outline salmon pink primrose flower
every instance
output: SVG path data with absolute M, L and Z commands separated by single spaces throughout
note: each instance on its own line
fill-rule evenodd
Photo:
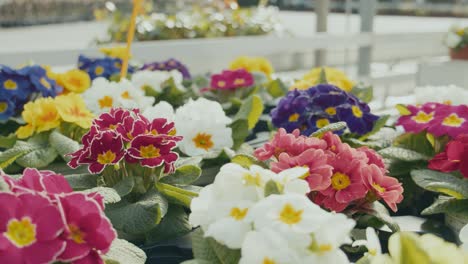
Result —
M 380 198 L 384 200 L 391 209 L 395 212 L 397 211 L 397 204 L 403 200 L 403 188 L 401 184 L 398 180 L 392 177 L 385 176 L 381 169 L 376 164 L 372 164 L 362 168 L 363 178 L 365 183 L 367 187 L 370 191 L 376 198 Z

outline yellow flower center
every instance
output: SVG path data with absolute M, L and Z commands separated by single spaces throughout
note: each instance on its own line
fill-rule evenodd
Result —
M 104 97 L 98 100 L 99 105 L 101 109 L 106 108 L 111 108 L 113 105 L 113 98 L 109 96 L 104 96 Z
M 226 83 L 225 81 L 220 81 L 217 83 L 218 87 L 225 87 Z
M 334 173 L 331 179 L 332 188 L 336 190 L 341 190 L 347 188 L 351 183 L 349 176 L 345 174 L 340 172 L 335 172 L 337 173 Z
M 95 69 L 95 75 L 99 76 L 103 74 L 104 72 L 104 68 L 101 66 L 97 66 Z
M 8 108 L 8 104 L 5 102 L 0 102 L 0 113 L 2 113 L 6 112 Z
M 247 214 L 248 210 L 248 208 L 241 209 L 241 208 L 236 207 L 231 209 L 230 214 L 231 217 L 238 221 L 244 219 Z
M 243 183 L 248 186 L 255 186 L 260 187 L 262 182 L 261 179 L 260 175 L 258 173 L 254 175 L 253 175 L 249 173 L 245 173 L 243 177 L 244 182 Z
M 83 83 L 81 79 L 77 77 L 70 77 L 68 80 L 69 85 L 79 88 L 83 86 Z
M 323 253 L 326 252 L 328 252 L 332 250 L 332 245 L 330 244 L 323 244 L 319 246 L 319 251 Z
M 212 135 L 205 133 L 199 133 L 191 140 L 195 143 L 195 147 L 198 148 L 203 149 L 207 151 L 213 147 L 214 145 L 214 144 L 211 138 L 212 138 Z
M 385 188 L 376 183 L 372 183 L 372 185 L 379 193 L 383 193 L 387 190 Z
M 85 112 L 80 109 L 80 107 L 76 105 L 72 106 L 69 110 L 69 114 L 76 117 L 81 118 L 88 117 L 88 116 Z
M 70 224 L 68 225 L 70 232 L 69 238 L 78 244 L 82 244 L 85 243 L 84 236 L 85 238 L 85 234 L 79 228 L 79 227 L 73 224 Z
M 454 113 L 445 118 L 444 119 L 442 123 L 443 125 L 453 127 L 458 127 L 464 123 L 466 119 L 458 117 L 459 116 L 455 113 Z
M 334 107 L 329 107 L 325 109 L 325 112 L 328 114 L 334 116 L 332 115 L 336 115 L 336 108 Z
M 122 93 L 121 96 L 122 98 L 127 99 L 132 99 L 132 97 L 130 96 L 128 91 L 126 91 Z
M 24 247 L 28 246 L 32 244 L 36 241 L 36 225 L 32 223 L 31 219 L 28 217 L 24 217 L 20 220 L 15 219 L 8 221 L 7 229 L 5 235 L 15 246 L 20 247 Z
M 452 101 L 450 100 L 446 100 L 442 102 L 444 103 L 442 104 L 451 105 L 452 105 Z
M 325 118 L 321 119 L 318 119 L 316 122 L 317 129 L 318 128 L 322 128 L 330 124 L 329 120 Z
M 113 163 L 116 157 L 116 154 L 110 150 L 107 151 L 107 152 L 100 154 L 98 154 L 98 158 L 97 159 L 98 163 L 102 164 L 103 165 Z
M 122 65 L 120 62 L 116 62 L 115 61 L 114 66 L 119 69 L 120 67 L 121 69 Z
M 40 116 L 39 118 L 42 122 L 47 123 L 45 122 L 50 122 L 56 120 L 57 116 L 57 113 L 54 108 L 54 110 L 51 110 L 47 111 Z
M 418 115 L 413 116 L 411 119 L 418 123 L 424 124 L 430 122 L 433 118 L 434 114 L 433 112 L 429 113 L 427 113 L 423 111 L 420 111 L 416 114 Z
M 140 155 L 144 158 L 155 158 L 160 157 L 160 149 L 157 148 L 152 145 L 147 145 L 149 146 L 140 146 Z
M 42 77 L 39 82 L 47 89 L 50 90 L 52 86 L 51 85 L 44 77 Z
M 371 256 L 376 256 L 377 254 L 377 250 L 375 249 L 369 249 L 368 252 Z
M 363 116 L 363 112 L 361 110 L 358 106 L 352 106 L 352 112 L 355 117 L 360 118 Z
M 303 210 L 295 210 L 295 208 L 290 204 L 288 203 L 284 205 L 284 206 L 280 213 L 279 220 L 284 223 L 290 225 L 296 224 L 300 222 L 302 219 Z
M 296 122 L 299 118 L 301 116 L 297 113 L 293 113 L 295 114 L 290 115 L 288 120 L 290 121 L 288 122 Z
M 245 80 L 240 78 L 237 78 L 236 80 L 235 78 L 234 85 L 241 85 L 245 84 Z
M 270 258 L 266 257 L 263 259 L 263 260 L 262 264 L 276 264 L 276 262 Z
M 10 90 L 16 90 L 18 87 L 17 83 L 14 81 L 10 79 L 9 79 L 5 81 L 4 84 L 3 83 L 5 89 Z

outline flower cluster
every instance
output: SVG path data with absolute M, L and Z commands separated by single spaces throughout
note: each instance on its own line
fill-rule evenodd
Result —
M 340 212 L 352 205 L 358 208 L 376 200 L 383 199 L 393 211 L 397 211 L 397 204 L 403 200 L 403 188 L 397 179 L 388 176 L 383 160 L 376 152 L 366 147 L 354 149 L 347 144 L 341 142 L 340 138 L 330 132 L 326 133 L 322 139 L 302 136 L 297 129 L 290 134 L 281 128 L 272 140 L 254 152 L 256 158 L 262 161 L 272 159 L 270 165 L 273 172 L 280 172 L 298 166 L 304 166 L 310 169 L 305 178 L 311 189 L 309 196 L 314 202 L 330 210 Z
M 466 98 L 468 98 L 468 90 L 458 86 L 452 85 L 447 85 L 445 86 L 426 86 L 416 87 L 414 91 L 415 100 L 414 102 L 416 105 L 421 104 L 428 102 L 434 102 L 446 104 L 451 105 L 459 105 L 466 104 Z
M 144 114 L 148 119 L 157 116 L 164 116 L 170 120 L 174 120 L 178 135 L 182 136 L 183 139 L 178 146 L 181 152 L 189 156 L 195 156 L 206 155 L 216 151 L 220 151 L 225 147 L 229 148 L 233 147 L 232 130 L 228 125 L 233 121 L 227 117 L 221 105 L 217 102 L 208 100 L 204 98 L 200 98 L 196 100 L 190 100 L 184 105 L 178 108 L 175 113 L 172 106 L 168 103 L 163 101 L 153 107 L 146 110 Z
M 437 103 L 427 103 L 419 106 L 411 105 L 405 106 L 399 106 L 399 110 L 401 115 L 397 122 L 397 125 L 402 125 L 406 132 L 420 133 L 418 132 L 426 131 L 438 137 L 441 136 L 447 135 L 453 138 L 468 131 L 468 105 L 462 105 L 455 106 Z
M 350 242 L 349 233 L 355 225 L 354 221 L 341 214 L 329 213 L 309 201 L 305 195 L 308 191 L 308 186 L 301 178 L 307 172 L 307 168 L 299 167 L 289 169 L 277 174 L 269 170 L 253 165 L 248 169 L 236 164 L 231 163 L 223 166 L 215 179 L 214 183 L 203 188 L 198 197 L 192 200 L 189 222 L 194 226 L 201 226 L 206 237 L 210 237 L 232 249 L 241 249 L 240 264 L 257 263 L 350 263 L 339 247 Z M 268 185 L 274 185 L 281 192 L 265 196 L 265 192 Z
M 186 90 L 183 84 L 183 76 L 180 72 L 176 70 L 164 71 L 159 71 L 141 70 L 133 74 L 131 78 L 132 83 L 136 88 L 140 88 L 143 91 L 147 91 L 148 88 L 160 94 L 167 83 L 168 85 L 168 81 L 172 79 L 173 83 L 179 90 L 184 91 Z
M 459 170 L 465 178 L 468 178 L 468 134 L 459 134 L 455 139 L 451 141 L 445 146 L 445 150 L 434 157 L 429 163 L 429 168 L 435 170 L 446 172 L 450 172 Z
M 118 82 L 109 81 L 104 78 L 97 78 L 93 80 L 91 87 L 82 94 L 87 106 L 93 113 L 98 114 L 108 111 L 112 108 L 120 107 L 128 109 L 139 108 L 143 110 L 151 106 L 154 102 L 155 98 L 149 96 L 145 96 L 145 90 L 135 88 L 133 84 L 128 79 L 123 79 Z
M 274 71 L 273 67 L 269 61 L 265 58 L 261 57 L 256 57 L 240 56 L 230 63 L 229 69 L 234 70 L 243 69 L 251 73 L 262 73 L 270 79 L 271 79 L 272 75 Z
M 297 90 L 289 91 L 284 98 L 281 99 L 276 108 L 271 111 L 272 121 L 275 126 L 279 128 L 285 128 L 289 133 L 296 129 L 300 129 L 302 134 L 308 135 L 321 128 L 332 123 L 342 121 L 346 122 L 350 132 L 362 135 L 371 131 L 375 123 L 379 118 L 378 116 L 371 114 L 369 106 L 350 93 L 328 84 L 321 84 L 305 90 Z
M 61 95 L 54 98 L 40 98 L 32 102 L 26 104 L 22 113 L 22 117 L 26 124 L 26 125 L 19 127 L 16 133 L 17 137 L 21 139 L 27 138 L 31 136 L 36 132 L 48 131 L 58 127 L 64 122 L 75 124 L 86 129 L 91 126 L 93 115 L 87 108 L 83 100 L 79 95 L 72 93 L 64 95 Z
M 253 76 L 249 72 L 244 69 L 240 69 L 236 70 L 223 70 L 221 74 L 216 74 L 211 75 L 210 88 L 214 90 L 234 90 L 238 88 L 243 88 L 250 87 L 254 84 L 254 80 Z
M 0 172 L 0 178 L 7 182 L 10 190 L 6 192 L 0 192 L 0 209 L 2 213 L 0 220 L 1 245 L 0 250 L 0 263 L 41 263 L 70 262 L 78 264 L 93 263 L 105 263 L 101 256 L 109 251 L 112 241 L 118 236 L 104 213 L 103 197 L 96 193 L 85 194 L 73 191 L 64 176 L 55 173 L 51 171 L 43 171 L 27 168 L 20 179 L 16 180 Z
M 467 41 L 468 31 L 468 27 L 466 27 L 452 26 L 447 34 L 445 35 L 444 40 L 444 44 L 451 49 L 460 49 L 466 47 L 468 43 Z
M 174 162 L 178 159 L 178 154 L 172 150 L 176 147 L 176 143 L 183 138 L 175 135 L 176 131 L 173 123 L 163 118 L 157 118 L 151 121 L 141 115 L 137 109 L 131 110 L 127 110 L 120 108 L 114 108 L 107 112 L 102 114 L 94 120 L 91 129 L 83 136 L 82 141 L 83 147 L 79 150 L 73 153 L 69 154 L 72 158 L 68 164 L 71 168 L 76 168 L 81 165 L 88 165 L 88 169 L 90 173 L 97 174 L 101 173 L 107 166 L 117 166 L 124 161 L 130 164 L 138 164 L 144 167 L 153 168 L 163 166 L 166 173 L 174 171 Z
M 54 97 L 62 91 L 61 87 L 57 85 L 55 81 L 51 80 L 46 74 L 46 70 L 40 66 L 36 65 L 32 66 L 28 66 L 18 69 L 13 69 L 4 65 L 0 65 L 0 121 L 6 120 L 23 109 L 24 104 L 31 100 L 35 96 L 40 95 L 44 97 Z
M 142 70 L 157 71 L 170 71 L 175 70 L 179 71 L 182 75 L 184 79 L 191 79 L 191 75 L 186 65 L 175 59 L 171 58 L 170 60 L 159 62 L 154 62 L 145 64 L 141 69 Z
M 48 69 L 47 74 L 50 78 L 56 81 L 58 85 L 64 88 L 64 93 L 72 92 L 75 93 L 82 93 L 91 86 L 91 79 L 88 74 L 84 71 L 77 69 L 72 69 L 65 72 L 61 73 L 52 72 L 52 70 Z
M 88 73 L 89 77 L 93 80 L 99 77 L 102 77 L 108 79 L 115 75 L 119 75 L 122 67 L 122 60 L 118 58 L 107 57 L 101 58 L 90 58 L 80 54 L 78 61 L 78 65 L 79 69 L 84 71 Z M 129 67 L 128 72 L 131 73 L 134 71 L 134 67 Z
M 297 89 L 301 90 L 305 90 L 320 83 L 320 81 L 322 70 L 324 70 L 326 75 L 327 83 L 331 84 L 345 91 L 349 92 L 354 88 L 355 83 L 347 77 L 345 73 L 335 68 L 326 67 L 324 68 L 315 68 L 311 70 L 311 71 L 304 75 L 302 79 L 297 81 L 291 86 L 291 90 Z

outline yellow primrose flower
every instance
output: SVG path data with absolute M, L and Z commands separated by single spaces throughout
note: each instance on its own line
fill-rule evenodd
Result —
M 256 57 L 240 56 L 230 63 L 229 69 L 233 70 L 240 69 L 244 69 L 249 72 L 261 72 L 265 74 L 271 80 L 271 76 L 274 71 L 273 67 L 269 61 L 265 58 L 261 57 Z
M 73 93 L 69 93 L 69 94 L 56 97 L 55 102 L 57 110 L 59 114 L 63 120 L 70 123 L 74 123 L 81 127 L 86 129 L 91 127 L 91 124 L 94 116 L 87 108 L 82 97 L 80 95 Z
M 121 59 L 125 59 L 126 53 L 126 47 L 124 46 L 116 46 L 114 47 L 104 47 L 100 48 L 100 52 L 104 53 L 107 56 Z M 131 53 L 130 55 L 130 59 L 132 57 Z
M 22 115 L 23 119 L 28 123 L 26 125 L 19 128 L 16 133 L 19 138 L 25 138 L 31 136 L 35 132 L 41 132 L 50 130 L 59 126 L 60 124 L 60 117 L 58 113 L 57 109 L 55 105 L 54 99 L 49 97 L 47 98 L 40 98 L 33 102 L 30 102 L 25 105 Z
M 327 83 L 334 85 L 343 90 L 350 92 L 354 86 L 354 82 L 347 77 L 345 73 L 337 69 L 329 67 L 324 67 L 327 80 Z M 319 84 L 320 76 L 322 69 L 323 68 L 319 67 L 311 70 L 311 71 L 304 75 L 303 79 L 297 82 L 291 86 L 290 90 L 296 89 L 300 89 L 302 90 L 307 89 L 312 86 Z
M 81 93 L 88 89 L 91 85 L 91 80 L 88 74 L 85 72 L 81 70 L 77 69 L 73 69 L 69 71 L 66 71 L 68 72 L 62 74 L 58 74 L 57 82 L 61 86 L 68 92 Z

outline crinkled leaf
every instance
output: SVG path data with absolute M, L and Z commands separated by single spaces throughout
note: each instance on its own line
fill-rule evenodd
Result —
M 394 232 L 398 232 L 400 229 L 399 225 L 392 219 L 388 211 L 385 207 L 385 206 L 378 202 L 374 202 L 371 209 L 365 212 L 368 214 L 375 217 L 386 225 Z
M 106 263 L 135 264 L 145 264 L 147 258 L 143 250 L 134 245 L 127 241 L 122 239 L 115 239 L 112 243 L 109 251 L 104 256 Z
M 117 203 L 121 201 L 121 198 L 115 189 L 107 187 L 96 187 L 89 189 L 82 191 L 82 192 L 87 194 L 92 193 L 98 193 L 103 196 L 105 205 L 106 204 L 113 204 Z
M 238 154 L 231 158 L 231 162 L 234 163 L 241 165 L 243 167 L 248 169 L 249 168 L 253 165 L 257 165 L 265 168 L 268 167 L 264 163 L 258 160 L 254 157 L 249 155 L 243 154 Z
M 359 140 L 364 141 L 370 137 L 371 136 L 375 134 L 379 131 L 385 126 L 387 122 L 390 117 L 390 115 L 384 115 L 380 117 L 375 123 L 372 130 L 368 133 L 360 137 Z
M 28 153 L 20 157 L 16 160 L 16 163 L 23 167 L 43 168 L 45 167 L 54 161 L 58 156 L 58 154 L 54 148 L 50 146 L 46 146 L 48 147 L 38 149 Z
M 193 198 L 198 196 L 198 193 L 190 190 L 188 190 L 175 186 L 159 182 L 155 184 L 157 189 L 169 202 L 181 205 L 189 209 L 191 201 Z
M 135 178 L 131 176 L 123 178 L 120 182 L 119 182 L 112 187 L 112 188 L 116 190 L 120 197 L 124 197 L 129 194 L 130 194 L 133 189 L 135 185 Z
M 418 134 L 410 133 L 405 133 L 397 137 L 394 141 L 394 146 L 402 148 L 411 150 L 422 154 L 429 157 L 433 157 L 435 155 L 434 148 L 429 141 L 426 136 L 426 132 L 416 133 Z
M 200 176 L 202 171 L 200 167 L 193 165 L 183 165 L 185 166 L 178 167 L 174 173 L 161 178 L 160 182 L 168 184 L 180 184 L 187 185 L 192 183 L 197 180 Z
M 188 215 L 183 207 L 174 204 L 170 204 L 169 208 L 167 213 L 159 224 L 153 229 L 145 234 L 146 240 L 146 244 L 153 244 L 183 236 L 189 233 L 192 229 L 192 228 L 188 220 Z
M 249 131 L 248 121 L 245 119 L 239 119 L 230 124 L 230 126 L 232 130 L 233 148 L 233 149 L 237 149 L 244 143 L 246 138 L 248 137 L 250 132 Z
M 8 136 L 0 136 L 0 148 L 4 148 L 7 149 L 12 148 L 15 144 L 17 140 L 16 136 L 13 133 Z
M 97 186 L 97 181 L 99 176 L 92 174 L 86 173 L 84 174 L 77 174 L 65 175 L 66 180 L 67 180 L 71 187 L 75 190 L 83 190 L 93 188 Z
M 429 170 L 413 170 L 411 173 L 412 178 L 416 184 L 425 189 L 430 191 L 442 193 L 449 195 L 458 199 L 468 199 L 468 180 L 459 178 L 453 175 L 445 173 Z
M 424 210 L 423 210 L 421 214 L 424 215 L 429 215 L 441 213 L 464 214 L 468 216 L 468 199 L 461 199 L 463 200 L 453 198 L 441 197 L 439 197 L 433 204 Z
M 332 131 L 330 132 L 339 131 L 347 128 L 346 122 L 336 122 L 338 123 L 333 123 L 326 126 L 318 130 L 311 134 L 311 137 L 316 137 L 320 138 L 327 132 Z
M 281 192 L 276 182 L 272 180 L 269 180 L 266 184 L 264 193 L 265 197 L 268 197 L 270 195 L 277 194 L 281 194 Z
M 274 98 L 278 98 L 284 96 L 288 92 L 288 88 L 287 87 L 281 80 L 282 79 L 276 79 L 271 81 L 266 84 L 266 89 L 269 94 Z
M 4 169 L 5 168 L 6 168 L 12 164 L 19 158 L 27 154 L 40 149 L 41 147 L 40 145 L 32 144 L 22 141 L 17 141 L 13 147 L 14 148 L 12 148 L 0 153 L 0 168 Z
M 74 152 L 80 149 L 80 147 L 79 143 L 65 136 L 59 132 L 57 131 L 53 131 L 49 136 L 49 142 L 52 147 L 56 150 L 59 155 L 67 161 L 71 159 L 71 157 L 67 156 L 66 155 Z
M 236 115 L 234 119 L 235 120 L 243 119 L 248 121 L 248 128 L 249 130 L 254 128 L 263 112 L 264 107 L 262 99 L 257 95 L 253 95 L 244 100 L 244 101 Z
M 392 140 L 382 139 L 383 140 L 373 141 L 362 141 L 358 139 L 352 138 L 347 138 L 343 140 L 351 145 L 351 146 L 356 147 L 361 147 L 365 146 L 371 148 L 375 150 L 378 150 L 386 148 L 391 146 L 393 142 Z
M 388 147 L 377 152 L 385 158 L 387 158 L 405 161 L 409 162 L 414 161 L 426 161 L 430 159 L 431 158 L 427 156 L 412 150 L 396 147 Z
M 192 232 L 192 245 L 195 259 L 201 263 L 222 264 L 237 264 L 240 259 L 240 250 L 233 250 L 226 247 L 220 244 L 213 239 L 204 237 L 203 231 L 200 228 Z
M 108 205 L 105 210 L 106 215 L 108 216 L 115 228 L 129 234 L 144 234 L 159 224 L 161 220 L 167 212 L 168 204 L 167 200 L 158 192 L 152 189 L 145 194 L 140 200 L 134 203 L 131 203 L 125 199 L 118 203 Z

